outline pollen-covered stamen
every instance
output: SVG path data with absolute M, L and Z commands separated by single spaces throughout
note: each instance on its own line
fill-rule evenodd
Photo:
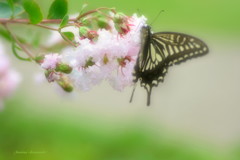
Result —
M 117 60 L 120 66 L 121 67 L 125 67 L 127 63 L 127 62 L 131 62 L 132 58 L 130 56 L 126 56 L 122 58 L 118 58 Z
M 109 60 L 106 54 L 105 54 L 103 58 L 103 64 L 107 64 L 109 61 Z
M 85 69 L 94 65 L 95 65 L 95 62 L 93 61 L 93 57 L 89 57 L 89 59 L 87 59 L 85 65 L 82 67 L 85 68 Z

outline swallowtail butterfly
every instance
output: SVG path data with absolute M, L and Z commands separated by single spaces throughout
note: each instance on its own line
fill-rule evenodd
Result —
M 192 58 L 201 56 L 207 54 L 209 50 L 207 46 L 204 42 L 199 39 L 192 36 L 181 33 L 171 32 L 162 32 L 152 33 L 150 26 L 144 26 L 141 30 L 141 47 L 136 64 L 135 65 L 134 72 L 133 74 L 134 78 L 133 82 L 135 83 L 139 80 L 141 86 L 145 88 L 147 92 L 147 105 L 150 106 L 150 100 L 152 88 L 158 86 L 159 82 L 163 82 L 169 66 L 171 66 L 174 64 L 178 64 Z M 135 89 L 134 87 L 130 101 L 131 103 Z

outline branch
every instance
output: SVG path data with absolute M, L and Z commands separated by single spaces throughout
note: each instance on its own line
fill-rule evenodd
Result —
M 99 8 L 98 8 L 94 10 L 89 11 L 83 14 L 81 14 L 74 20 L 76 21 L 81 19 L 81 18 L 93 13 L 98 12 L 101 10 L 110 10 L 115 13 L 116 13 L 115 9 L 103 7 Z
M 58 29 L 54 28 L 44 25 L 40 24 L 36 24 L 36 26 L 44 28 L 55 31 L 58 31 Z
M 22 43 L 17 39 L 16 35 L 13 34 L 8 27 L 7 24 L 3 24 L 3 25 L 9 33 L 14 40 L 25 53 L 32 59 L 35 57 L 28 51 L 24 45 L 22 45 Z
M 27 19 L 14 19 L 0 18 L 0 23 L 5 24 L 10 23 L 14 23 L 27 24 L 31 24 L 29 20 Z M 39 24 L 60 24 L 62 20 L 63 19 L 46 19 L 42 20 Z M 76 20 L 74 17 L 73 19 L 69 19 L 70 23 L 71 22 L 77 21 Z

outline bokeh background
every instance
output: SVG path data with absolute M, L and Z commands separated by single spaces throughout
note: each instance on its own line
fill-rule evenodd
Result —
M 143 88 L 137 87 L 133 103 L 128 103 L 133 88 L 129 88 L 122 92 L 114 91 L 106 82 L 87 92 L 80 92 L 73 95 L 59 95 L 51 84 L 39 84 L 34 81 L 34 75 L 41 71 L 37 65 L 30 63 L 18 61 L 9 53 L 14 66 L 23 76 L 22 84 L 12 98 L 6 101 L 4 109 L 0 113 L 0 159 L 5 160 L 106 160 L 240 160 L 240 154 L 240 58 L 240 1 L 234 0 L 225 1 L 209 0 L 194 1 L 190 0 L 149 0 L 145 1 L 133 0 L 91 0 L 87 1 L 69 0 L 69 9 L 71 14 L 79 11 L 83 3 L 88 3 L 88 10 L 103 6 L 112 7 L 129 15 L 136 13 L 144 14 L 152 25 L 153 31 L 170 31 L 181 32 L 196 36 L 203 40 L 209 45 L 210 53 L 206 56 L 188 61 L 180 65 L 170 68 L 163 84 L 153 90 L 152 97 L 152 103 L 150 107 L 146 107 L 146 94 Z M 37 0 L 46 15 L 52 0 Z M 41 29 L 30 31 L 19 26 L 15 29 L 20 29 L 30 37 L 43 32 Z M 161 10 L 165 11 L 153 22 L 155 18 Z M 42 36 L 41 40 L 46 41 L 47 37 Z

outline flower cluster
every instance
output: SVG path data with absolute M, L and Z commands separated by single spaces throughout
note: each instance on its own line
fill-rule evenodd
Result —
M 126 87 L 132 85 L 133 79 L 132 74 L 140 48 L 141 43 L 140 38 L 140 34 L 142 26 L 146 25 L 146 19 L 144 16 L 138 17 L 135 13 L 133 16 L 129 17 L 121 13 L 111 13 L 108 18 L 97 18 L 97 25 L 93 26 L 90 20 L 96 18 L 92 17 L 83 19 L 80 27 L 74 26 L 63 28 L 63 32 L 71 32 L 74 36 L 74 42 L 78 47 L 70 47 L 63 49 L 60 54 L 50 54 L 45 56 L 40 62 L 42 68 L 46 70 L 46 76 L 49 82 L 55 81 L 65 90 L 70 91 L 74 88 L 78 88 L 80 90 L 87 91 L 104 80 L 108 81 L 111 86 L 115 89 L 121 91 Z
M 0 108 L 2 108 L 3 104 L 3 100 L 11 95 L 16 88 L 20 81 L 20 77 L 18 73 L 12 69 L 10 68 L 10 64 L 8 58 L 3 53 L 4 51 L 2 46 L 0 46 Z

